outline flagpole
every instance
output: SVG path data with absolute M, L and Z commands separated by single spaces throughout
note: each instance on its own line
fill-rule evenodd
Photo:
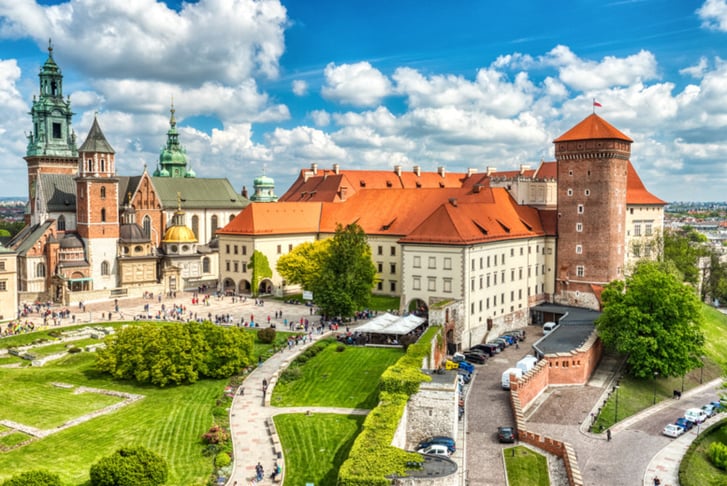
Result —
M 593 99 L 593 114 L 595 114 L 596 103 L 596 99 L 594 97 Z

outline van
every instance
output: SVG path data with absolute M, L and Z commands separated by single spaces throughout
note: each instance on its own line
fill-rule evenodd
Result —
M 544 324 L 543 329 L 544 334 L 548 334 L 549 333 L 556 327 L 557 327 L 557 323 L 553 322 L 554 321 L 549 321 Z
M 509 368 L 502 374 L 501 383 L 503 390 L 510 390 L 510 374 L 514 374 L 518 380 L 522 378 L 523 374 L 523 370 L 520 368 Z
M 701 409 L 697 408 L 691 408 L 686 410 L 684 417 L 689 421 L 695 424 L 700 424 L 706 420 L 707 416 L 705 412 Z
M 527 355 L 520 360 L 516 363 L 516 367 L 522 370 L 523 374 L 527 373 L 534 368 L 538 361 L 536 357 L 532 355 Z

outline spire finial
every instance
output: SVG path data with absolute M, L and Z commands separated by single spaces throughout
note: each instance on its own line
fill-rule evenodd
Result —
M 181 211 L 181 192 L 177 192 L 178 212 L 179 211 Z
M 171 105 L 170 112 L 171 114 L 170 119 L 170 123 L 171 127 L 175 127 L 176 123 L 175 116 L 175 112 L 173 94 L 171 97 Z
M 131 200 L 131 192 L 129 192 L 131 191 L 127 192 L 127 204 L 130 204 Z
M 48 43 L 48 48 L 49 56 L 52 57 L 52 50 L 53 52 L 52 41 L 50 37 L 49 36 Z

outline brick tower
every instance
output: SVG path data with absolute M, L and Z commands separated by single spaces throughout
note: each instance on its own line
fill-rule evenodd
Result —
M 555 297 L 556 302 L 596 309 L 600 308 L 597 296 L 603 286 L 615 279 L 623 278 L 627 186 L 627 176 L 632 140 L 594 113 L 558 138 L 554 140 L 558 183 L 557 197 L 558 213 L 557 267 Z
M 78 175 L 75 179 L 76 183 L 77 211 L 77 232 L 84 243 L 94 282 L 95 289 L 116 287 L 116 254 L 119 235 L 118 179 L 115 169 L 115 153 L 103 134 L 95 117 L 87 138 L 78 150 Z
M 70 106 L 70 99 L 63 99 L 62 83 L 63 77 L 60 69 L 53 59 L 53 48 L 49 41 L 48 58 L 42 67 L 39 74 L 40 85 L 39 96 L 34 96 L 31 111 L 33 126 L 31 133 L 27 135 L 28 141 L 25 158 L 28 168 L 28 189 L 30 209 L 27 223 L 31 223 L 30 218 L 36 215 L 36 188 L 39 173 L 67 174 L 74 175 L 78 167 L 78 153 L 76 147 L 76 137 L 71 127 L 72 112 Z M 40 221 L 31 221 L 35 224 Z

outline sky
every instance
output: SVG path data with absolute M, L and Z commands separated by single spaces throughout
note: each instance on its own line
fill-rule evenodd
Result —
M 27 197 L 26 134 L 31 131 L 30 105 L 39 91 L 38 72 L 48 55 L 48 40 L 52 38 L 53 56 L 64 74 L 64 95 L 70 95 L 79 146 L 85 138 L 95 115 L 115 152 L 118 175 L 134 175 L 155 170 L 168 128 L 172 99 L 183 145 L 197 177 L 227 177 L 238 192 L 263 173 L 275 179 L 276 193 L 281 196 L 301 171 L 315 163 L 324 168 L 391 170 L 396 166 L 463 173 L 467 168 L 509 170 L 554 159 L 552 141 L 593 112 L 595 98 L 601 105 L 595 112 L 634 140 L 631 160 L 650 191 L 666 201 L 726 201 L 727 178 L 727 0 L 573 0 L 568 2 L 452 0 L 191 0 L 0 0 L 0 195 Z

